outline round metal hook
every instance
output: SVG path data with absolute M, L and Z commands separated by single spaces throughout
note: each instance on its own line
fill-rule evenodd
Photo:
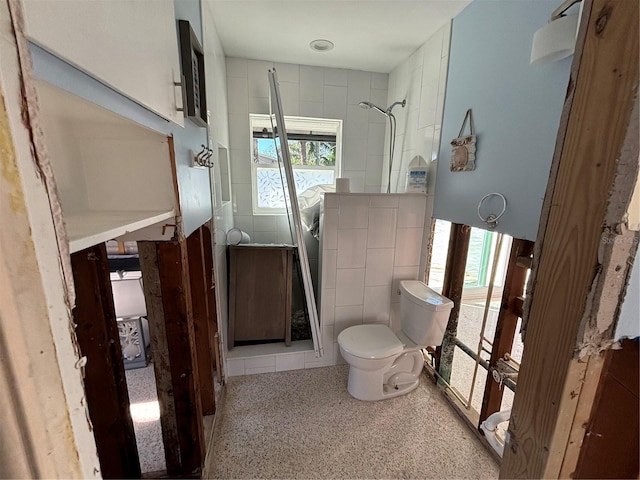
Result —
M 478 217 L 487 225 L 489 229 L 495 229 L 498 223 L 499 218 L 505 213 L 507 204 L 506 198 L 501 194 L 497 192 L 493 192 L 486 195 L 481 199 L 478 205 L 477 210 Z M 502 199 L 503 203 L 503 207 L 501 212 L 497 214 L 491 212 L 485 219 L 481 213 L 481 208 L 484 202 L 489 198 L 495 196 L 496 196 Z

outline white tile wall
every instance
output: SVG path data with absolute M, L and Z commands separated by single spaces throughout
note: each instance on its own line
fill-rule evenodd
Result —
M 325 356 L 317 359 L 312 352 L 297 352 L 252 358 L 231 358 L 227 360 L 228 376 L 331 365 L 344 363 L 335 339 L 344 328 L 366 322 L 387 324 L 399 329 L 399 298 L 396 292 L 400 279 L 417 279 L 424 270 L 422 249 L 425 218 L 429 221 L 432 202 L 436 162 L 432 162 L 429 174 L 429 197 L 410 195 L 326 195 L 322 260 L 321 322 Z M 403 189 L 406 167 L 417 154 L 429 162 L 439 149 L 439 136 L 447 68 L 450 25 L 446 25 L 389 75 L 340 69 L 276 63 L 286 114 L 325 118 L 338 118 L 344 121 L 342 176 L 349 178 L 352 192 L 386 192 L 388 160 L 388 135 L 386 118 L 373 111 L 360 110 L 357 103 L 367 100 L 383 106 L 407 97 L 408 107 L 395 110 L 398 126 L 393 173 L 392 190 Z M 267 70 L 275 65 L 271 62 L 227 58 L 227 65 L 229 118 L 232 195 L 235 225 L 257 238 L 289 242 L 288 225 L 279 217 L 269 217 L 260 217 L 252 215 L 249 170 L 234 162 L 248 163 L 249 129 L 248 114 L 269 112 Z
M 394 302 L 399 300 L 393 291 L 400 279 L 418 279 L 418 274 L 427 196 L 418 194 L 376 194 L 371 195 L 355 194 L 325 194 L 323 229 L 323 259 L 321 305 L 321 325 L 332 325 L 334 342 L 341 331 L 350 326 L 364 323 L 379 323 L 392 325 Z M 334 362 L 343 362 L 339 352 L 334 351 Z M 405 228 L 400 227 L 400 217 Z M 340 348 L 334 343 L 334 350 Z

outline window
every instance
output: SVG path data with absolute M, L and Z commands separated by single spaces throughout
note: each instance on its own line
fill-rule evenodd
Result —
M 300 117 L 285 117 L 289 147 L 296 187 L 298 194 L 316 185 L 335 185 L 335 178 L 339 175 L 340 167 L 341 137 L 342 120 L 304 118 Z M 273 139 L 271 122 L 268 115 L 251 115 L 251 166 L 253 201 L 253 214 L 279 214 L 286 213 L 285 200 L 289 196 L 283 169 L 281 178 L 278 150 L 280 141 Z

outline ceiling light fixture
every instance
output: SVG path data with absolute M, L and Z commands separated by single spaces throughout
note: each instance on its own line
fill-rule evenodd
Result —
M 330 41 L 325 39 L 318 39 L 311 41 L 309 45 L 312 50 L 320 52 L 326 52 L 331 50 L 335 47 L 334 46 L 333 42 Z

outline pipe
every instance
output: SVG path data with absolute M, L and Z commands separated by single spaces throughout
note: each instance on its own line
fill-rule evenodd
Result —
M 481 423 L 480 427 L 484 434 L 488 442 L 491 446 L 498 454 L 501 457 L 503 457 L 504 448 L 504 444 L 498 437 L 496 433 L 497 425 L 509 420 L 511 413 L 511 409 L 500 411 L 489 416 L 486 420 Z

